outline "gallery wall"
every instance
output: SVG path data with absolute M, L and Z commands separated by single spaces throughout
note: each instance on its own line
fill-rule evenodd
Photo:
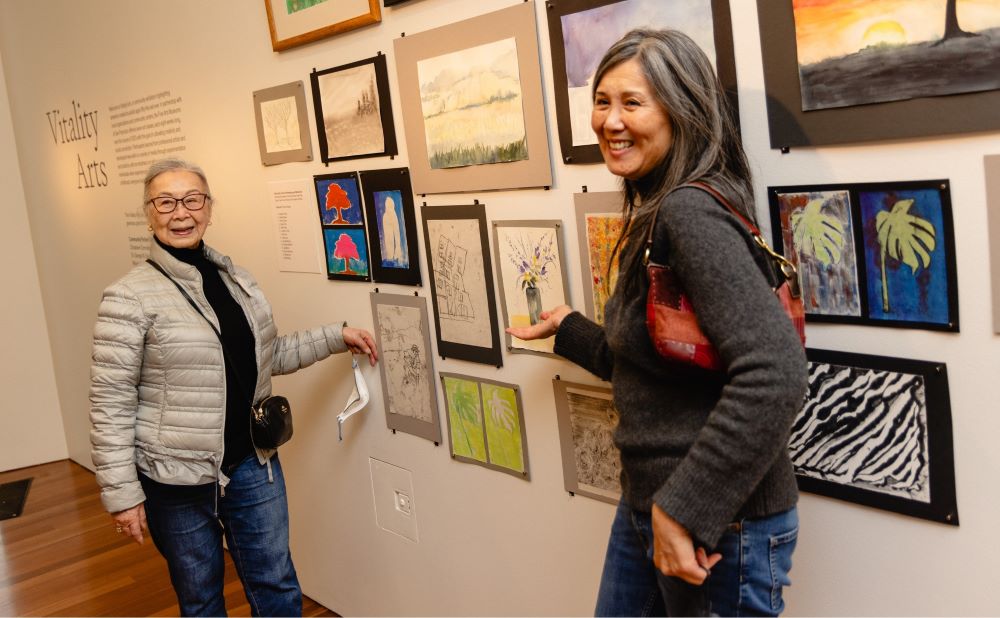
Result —
M 146 231 L 136 220 L 142 187 L 124 183 L 127 159 L 116 148 L 111 109 L 168 101 L 187 157 L 206 168 L 216 200 L 214 222 L 205 239 L 256 275 L 272 304 L 282 332 L 340 320 L 371 329 L 371 291 L 411 294 L 413 288 L 327 280 L 323 274 L 281 272 L 277 265 L 277 237 L 267 191 L 270 182 L 309 179 L 316 174 L 409 165 L 392 40 L 517 4 L 511 0 L 412 0 L 382 11 L 381 23 L 278 53 L 271 50 L 263 1 L 142 3 L 108 0 L 84 12 L 71 0 L 36 2 L 0 1 L 0 51 L 16 146 L 4 134 L 0 147 L 4 178 L 19 166 L 25 199 L 3 200 L 27 225 L 14 229 L 22 244 L 10 256 L 34 252 L 39 277 L 20 286 L 40 289 L 41 301 L 27 312 L 44 318 L 52 354 L 36 363 L 54 377 L 56 392 L 70 458 L 89 466 L 87 403 L 91 330 L 102 288 L 132 267 L 136 240 Z M 505 354 L 502 369 L 436 357 L 434 369 L 518 384 L 522 389 L 531 481 L 451 460 L 446 446 L 387 429 L 377 369 L 363 368 L 373 396 L 367 409 L 347 422 L 340 442 L 335 418 L 351 391 L 350 360 L 344 355 L 275 381 L 275 390 L 289 397 L 295 409 L 296 436 L 281 452 L 289 487 L 292 548 L 305 593 L 343 615 L 587 615 L 593 607 L 612 506 L 564 491 L 552 377 L 597 384 L 595 377 L 554 357 Z M 1000 428 L 992 386 L 1000 372 L 1000 343 L 992 330 L 983 156 L 1000 152 L 996 133 L 794 150 L 785 155 L 769 148 L 761 51 L 755 2 L 731 2 L 742 128 L 753 166 L 761 220 L 766 221 L 766 186 L 947 178 L 951 183 L 961 315 L 961 333 L 811 323 L 806 330 L 812 347 L 946 362 L 948 367 L 960 527 L 946 526 L 804 493 L 800 502 L 802 529 L 787 601 L 791 615 L 971 615 L 1000 613 L 993 523 L 1000 512 L 1000 455 L 993 444 Z M 253 91 L 296 80 L 309 84 L 309 73 L 372 56 L 385 53 L 400 152 L 398 157 L 261 166 L 254 124 Z M 488 219 L 561 219 L 568 248 L 575 246 L 574 192 L 615 190 L 615 179 L 600 165 L 565 165 L 559 155 L 545 7 L 536 4 L 542 85 L 552 158 L 552 188 L 417 197 L 417 206 L 484 203 Z M 381 529 L 376 522 L 370 457 L 406 469 L 412 480 L 416 543 Z M 52 132 L 51 113 L 70 114 L 96 112 L 97 135 L 63 142 Z M 570 249 L 567 267 L 572 304 L 583 306 L 581 266 Z M 421 240 L 422 297 L 430 299 L 424 248 Z M 22 317 L 2 315 L 9 332 L 23 327 Z M 36 418 L 31 431 L 47 434 L 55 429 Z M 53 393 L 52 385 L 39 384 L 34 393 Z
M 5 242 L 0 243 L 0 262 L 6 265 L 0 276 L 0 288 L 5 289 L 6 301 L 0 304 L 0 322 L 5 328 L 4 344 L 0 350 L 0 392 L 5 394 L 6 402 L 0 409 L 0 423 L 9 439 L 0 452 L 0 472 L 65 458 L 67 454 L 65 433 L 56 392 L 56 382 L 31 233 L 15 144 L 2 63 L 0 63 L 0 185 L 4 188 L 3 209 L 6 232 Z

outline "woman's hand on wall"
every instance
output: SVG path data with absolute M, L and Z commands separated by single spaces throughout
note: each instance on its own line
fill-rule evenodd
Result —
M 367 355 L 371 366 L 375 365 L 378 359 L 378 354 L 375 340 L 372 334 L 365 330 L 348 327 L 343 327 L 343 338 L 345 343 L 353 354 L 363 354 Z
M 700 585 L 704 583 L 713 567 L 723 556 L 717 552 L 709 556 L 703 547 L 695 550 L 693 540 L 687 530 L 658 506 L 654 504 L 652 508 L 652 525 L 654 536 L 654 564 L 664 575 L 677 577 L 691 584 Z
M 558 330 L 563 319 L 574 310 L 567 305 L 561 305 L 547 311 L 543 311 L 539 316 L 541 321 L 531 326 L 525 327 L 517 327 L 507 328 L 505 332 L 521 340 L 526 340 L 545 339 L 555 334 Z
M 144 542 L 143 530 L 148 530 L 146 516 L 143 502 L 134 507 L 121 511 L 113 513 L 111 515 L 115 523 L 116 532 L 132 538 L 140 545 Z

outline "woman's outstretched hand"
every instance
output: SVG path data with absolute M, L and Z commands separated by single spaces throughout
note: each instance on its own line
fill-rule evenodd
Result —
M 574 310 L 567 305 L 561 305 L 547 311 L 543 311 L 539 316 L 541 321 L 531 326 L 525 327 L 512 327 L 505 330 L 508 334 L 522 340 L 526 340 L 545 339 L 555 334 L 559 328 L 562 320 Z
M 374 336 L 366 330 L 349 327 L 344 327 L 342 332 L 344 341 L 352 353 L 357 354 L 366 354 L 369 358 L 370 365 L 374 367 L 378 359 L 378 354 Z

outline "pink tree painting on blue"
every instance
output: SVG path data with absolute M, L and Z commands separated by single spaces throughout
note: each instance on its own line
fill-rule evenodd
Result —
M 364 228 L 327 228 L 323 230 L 326 249 L 326 257 L 328 274 L 345 278 L 357 278 L 365 280 L 369 277 L 368 255 Z

